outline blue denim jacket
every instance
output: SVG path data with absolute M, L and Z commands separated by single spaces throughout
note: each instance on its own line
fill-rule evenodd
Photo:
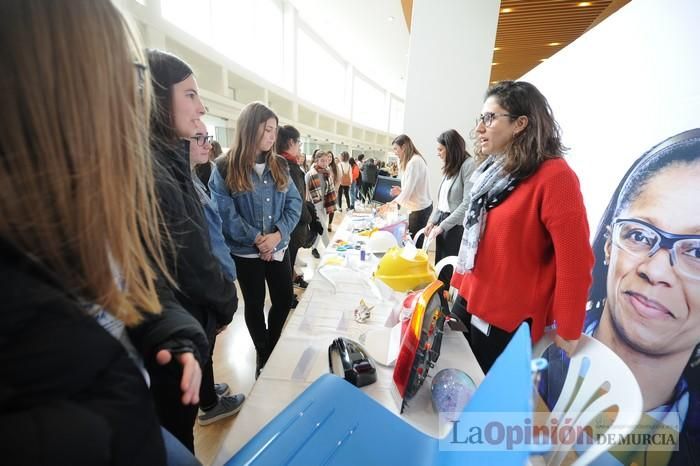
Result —
M 198 196 L 203 208 L 207 224 L 212 252 L 219 262 L 223 273 L 229 281 L 234 281 L 237 277 L 235 265 L 229 248 L 225 241 L 222 229 L 222 221 L 219 215 L 216 203 L 207 194 L 205 185 L 197 176 L 193 174 L 193 182 Z
M 213 198 L 218 208 L 223 225 L 224 237 L 233 255 L 256 254 L 260 253 L 255 244 L 255 240 L 258 234 L 268 234 L 274 232 L 275 228 L 281 233 L 281 240 L 276 249 L 281 250 L 288 246 L 290 235 L 299 221 L 302 203 L 301 198 L 289 175 L 286 191 L 278 191 L 270 170 L 266 165 L 261 178 L 254 170 L 250 173 L 253 189 L 249 192 L 230 192 L 225 182 L 225 174 L 226 158 L 221 158 L 210 176 L 209 187 Z M 286 161 L 280 158 L 286 166 Z

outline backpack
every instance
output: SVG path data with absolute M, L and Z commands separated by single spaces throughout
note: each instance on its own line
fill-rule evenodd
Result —
M 340 165 L 341 172 L 340 185 L 345 186 L 349 186 L 353 183 L 352 182 L 351 170 L 350 170 L 346 172 L 343 165 L 341 163 Z

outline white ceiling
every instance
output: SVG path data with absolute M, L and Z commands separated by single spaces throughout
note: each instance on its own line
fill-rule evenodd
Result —
M 403 99 L 405 95 L 406 72 L 408 60 L 409 35 L 404 18 L 400 0 L 288 0 L 297 10 L 300 18 L 341 57 L 353 65 L 355 69 L 389 91 Z

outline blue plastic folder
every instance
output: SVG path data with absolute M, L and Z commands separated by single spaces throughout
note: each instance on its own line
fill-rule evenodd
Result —
M 524 465 L 529 453 L 523 449 L 519 450 L 482 451 L 466 448 L 459 451 L 447 451 L 439 447 L 440 440 L 419 431 L 343 379 L 327 373 L 320 377 L 229 460 L 226 465 L 297 465 L 302 466 L 325 465 L 468 465 Z M 484 413 L 494 412 L 494 422 L 504 412 L 532 413 L 531 343 L 527 325 L 523 325 L 516 333 L 504 352 L 496 361 L 460 417 L 460 425 L 469 425 L 470 413 L 483 419 Z

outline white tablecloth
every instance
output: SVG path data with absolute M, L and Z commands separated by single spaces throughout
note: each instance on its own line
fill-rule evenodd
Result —
M 367 283 L 378 260 L 369 254 L 364 262 L 360 260 L 360 251 L 353 250 L 343 253 L 343 263 L 352 267 L 324 266 L 324 274 L 336 283 L 335 292 L 328 281 L 316 273 L 289 320 L 275 349 L 223 442 L 214 464 L 223 464 L 232 456 L 268 422 L 280 412 L 308 386 L 321 375 L 328 372 L 328 347 L 335 338 L 342 336 L 362 342 L 362 335 L 370 330 L 383 328 L 387 317 L 395 303 L 379 297 Z M 360 389 L 389 410 L 424 432 L 437 437 L 446 434 L 445 426 L 440 426 L 430 398 L 429 377 L 403 414 L 399 414 L 400 404 L 393 388 L 392 376 L 393 368 L 377 365 L 377 382 Z M 433 375 L 443 368 L 451 367 L 463 370 L 479 384 L 484 377 L 462 333 L 446 330 L 439 360 L 429 374 Z M 373 307 L 371 319 L 364 323 L 355 322 L 352 314 L 362 298 Z M 347 215 L 334 237 L 351 241 L 357 238 L 351 232 L 353 222 L 351 216 Z M 336 252 L 329 246 L 320 263 L 334 262 Z

